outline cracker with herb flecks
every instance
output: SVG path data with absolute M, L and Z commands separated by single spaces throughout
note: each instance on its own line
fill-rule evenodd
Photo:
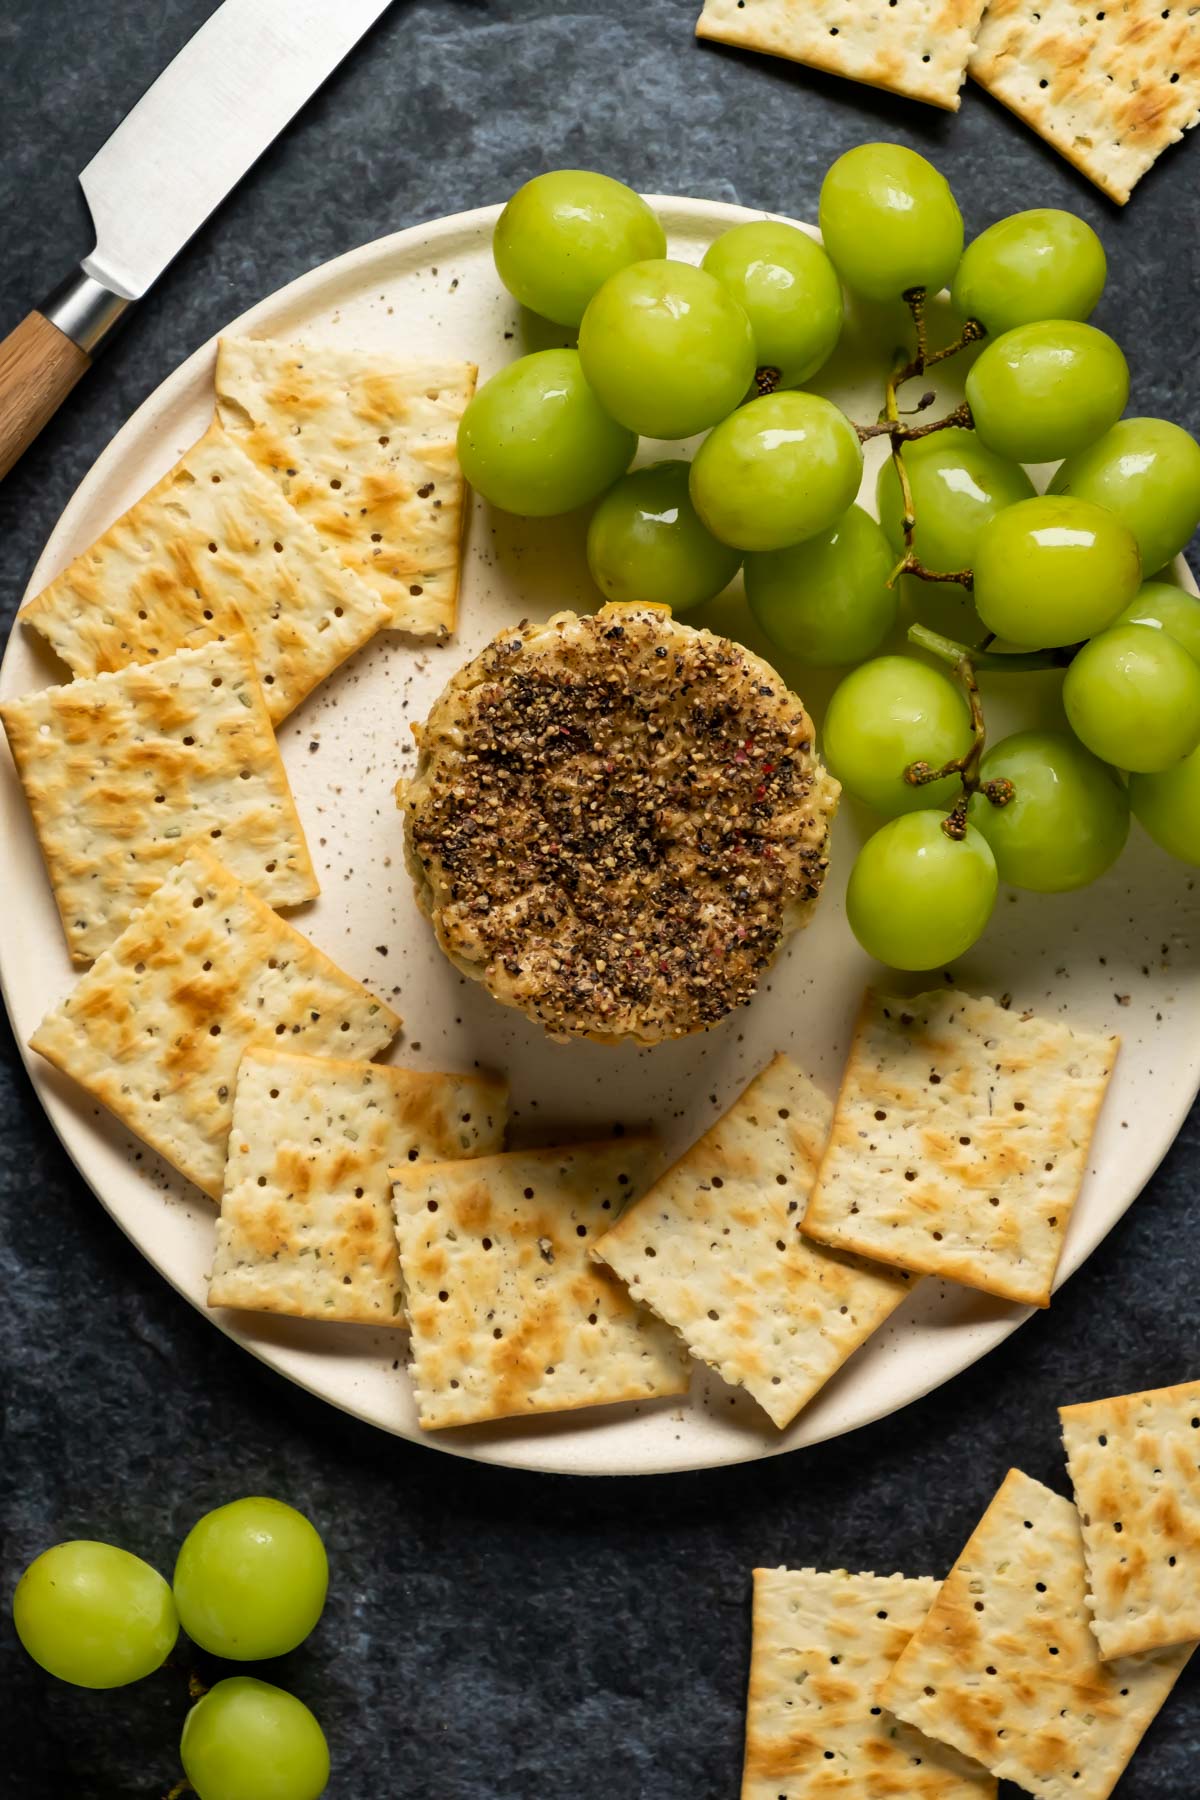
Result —
M 590 1246 L 644 1180 L 653 1145 L 647 1139 L 623 1138 L 600 1143 L 514 1152 L 470 1161 L 418 1164 L 393 1170 L 396 1228 L 412 1338 L 411 1371 L 421 1427 L 431 1429 L 686 1393 L 689 1358 L 672 1331 L 631 1299 L 621 1282 L 590 1259 Z
M 20 619 L 39 633 L 74 674 L 88 676 L 158 659 L 199 639 L 245 627 L 270 715 L 276 724 L 388 620 L 387 609 L 321 540 L 219 425 L 214 424 L 171 470 L 21 611 Z
M 332 1321 L 404 1326 L 406 1322 L 392 1208 L 389 1169 L 394 1165 L 487 1155 L 501 1149 L 507 1117 L 507 1084 L 487 1076 L 428 1073 L 368 1062 L 295 1055 L 264 1046 L 247 1049 L 238 1071 L 208 1304 Z
M 1107 5 L 1082 8 L 1070 0 L 991 0 L 979 29 L 969 65 L 970 75 L 1116 202 L 1123 204 L 1160 154 L 1200 120 L 1200 14 L 1194 6 L 1151 6 L 1143 0 L 1113 0 Z
M 745 49 L 775 55 L 950 110 L 958 109 L 974 35 L 986 0 L 706 0 L 696 28 L 698 36 Z
M 747 1388 L 777 1426 L 783 1428 L 865 1339 L 899 1306 L 913 1286 L 910 1276 L 803 1240 L 798 1227 L 826 1141 L 832 1109 L 829 1101 L 789 1058 L 777 1055 L 731 1107 L 596 1244 L 594 1252 L 628 1284 L 631 1293 L 677 1330 L 692 1351 L 731 1383 Z
M 318 884 L 246 638 L 241 632 L 163 658 L 32 694 L 0 706 L 0 716 L 27 797 L 73 960 L 88 964 L 115 939 L 196 839 L 204 839 L 230 869 L 273 906 L 295 905 L 317 895 Z
M 1006 1009 L 994 1001 L 942 990 L 908 998 L 869 993 L 864 1001 L 835 1109 L 832 1131 L 803 1222 L 804 1233 L 821 1243 L 919 1272 L 952 1279 L 1014 1301 L 1047 1306 L 1068 1222 L 1086 1170 L 1092 1137 L 1117 1052 L 1118 1039 Z
M 206 850 L 194 845 L 115 941 L 37 1028 L 29 1045 L 75 1081 L 214 1199 L 220 1196 L 237 1070 L 244 1050 L 254 1044 L 277 1043 L 308 1053 L 369 1057 L 386 1046 L 401 1026 L 399 1018 L 277 914 Z
M 781 1569 L 754 1570 L 753 1629 L 741 1800 L 853 1800 L 995 1800 L 996 1781 L 975 1763 L 881 1710 L 878 1694 L 895 1661 L 927 1615 L 940 1587 L 935 1579 Z
M 473 364 L 447 361 L 417 363 L 326 345 L 298 345 L 261 339 L 223 338 L 219 344 L 216 379 L 218 415 L 259 468 L 277 482 L 285 496 L 347 564 L 389 605 L 391 626 L 421 636 L 447 636 L 455 627 L 465 491 L 456 448 L 458 423 L 474 391 L 477 369 Z
M 1164 1702 L 1194 1646 L 1104 1664 L 1090 1628 L 1083 1543 L 1075 1505 L 1015 1469 L 1002 1485 L 881 1690 L 879 1704 L 1042 1800 L 1107 1800 L 1145 1731 Z
M 1058 1408 L 1069 1469 L 1080 1515 L 1089 1577 L 1092 1626 L 1103 1658 L 1112 1659 L 1200 1639 L 1200 1379 L 1180 1385 Z

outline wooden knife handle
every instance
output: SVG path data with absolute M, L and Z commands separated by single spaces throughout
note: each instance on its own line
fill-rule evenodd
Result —
M 36 437 L 90 365 L 92 358 L 39 311 L 31 311 L 0 344 L 0 479 L 4 476 Z

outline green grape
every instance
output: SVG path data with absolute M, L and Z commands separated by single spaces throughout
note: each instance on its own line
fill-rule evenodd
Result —
M 749 317 L 754 335 L 758 366 L 777 369 L 781 386 L 790 387 L 808 379 L 825 363 L 839 340 L 843 319 L 843 298 L 837 274 L 822 245 L 794 226 L 765 220 L 738 225 L 721 235 L 706 252 L 702 265 L 740 302 Z
M 220 1680 L 190 1709 L 184 1722 L 180 1750 L 185 1774 L 199 1800 L 317 1800 L 328 1784 L 330 1769 L 328 1745 L 316 1717 L 299 1699 L 279 1688 L 244 1675 Z
M 963 249 L 963 222 L 947 180 L 924 157 L 898 144 L 868 143 L 849 150 L 834 162 L 821 185 L 819 223 L 825 247 L 846 286 L 868 300 L 893 301 L 915 287 L 937 292 L 950 281 Z
M 1121 624 L 1085 644 L 1067 670 L 1062 697 L 1069 722 L 1082 743 L 1104 761 L 1134 773 L 1158 773 L 1190 755 L 1200 741 L 1200 669 L 1183 647 L 1167 634 L 1139 624 Z
M 1200 748 L 1172 767 L 1157 773 L 1130 775 L 1129 798 L 1134 813 L 1154 841 L 1170 854 L 1186 863 L 1200 867 Z
M 738 405 L 749 389 L 756 369 L 754 338 L 749 319 L 739 302 L 708 271 L 677 261 L 660 259 L 640 261 L 610 277 L 589 302 L 579 331 L 579 351 L 585 375 L 606 411 L 628 429 L 655 438 L 685 438 L 711 427 Z
M 1094 309 L 1104 288 L 1107 264 L 1101 240 L 1087 223 L 1069 212 L 1044 208 L 1021 212 L 996 222 L 967 246 L 952 281 L 952 303 L 961 316 L 979 321 L 994 337 L 1024 324 L 1047 320 L 1086 320 Z
M 465 478 L 489 503 L 514 514 L 537 517 L 567 512 L 596 498 L 628 467 L 637 447 L 635 435 L 614 422 L 603 410 L 583 376 L 578 352 L 570 349 L 552 349 L 524 356 L 496 373 L 478 391 L 465 409 L 458 429 L 458 454 Z
M 178 1637 L 179 1622 L 170 1586 L 149 1564 L 121 1548 L 87 1539 L 63 1542 L 37 1556 L 20 1578 L 13 1599 L 13 1619 L 17 1634 L 27 1653 L 52 1676 L 82 1688 L 107 1689 L 137 1681 L 161 1667 Z
M 972 797 L 968 816 L 990 844 L 1000 877 L 1013 885 L 1040 892 L 1059 892 L 1078 888 L 1098 878 L 1119 856 L 1129 832 L 1129 802 L 1114 772 L 1065 733 L 1026 730 L 1002 740 L 985 754 L 980 770 L 984 783 L 1006 777 L 1015 791 L 1007 806 L 994 806 L 982 792 Z
M 603 174 L 570 169 L 548 172 L 525 183 L 506 204 L 494 229 L 493 252 L 500 279 L 519 302 L 540 315 L 564 326 L 578 326 L 589 300 L 608 277 L 635 261 L 666 256 L 666 238 L 661 224 L 647 203 L 629 187 Z
M 1141 573 L 1137 545 L 1132 533 L 1105 509 L 1071 497 L 1038 495 L 1002 510 L 980 530 L 974 553 L 974 600 L 977 612 L 989 630 L 1006 643 L 1025 649 L 1062 647 L 1085 639 L 1109 627 L 1137 592 Z
M 1090 325 L 1074 321 L 1048 321 L 1019 326 L 988 343 L 966 376 L 965 391 L 979 437 L 999 454 L 1019 462 L 1038 462 L 1071 455 L 1107 432 L 1122 412 L 1129 394 L 1129 371 L 1118 344 Z
M 324 1607 L 329 1569 L 321 1537 L 304 1515 L 278 1500 L 250 1496 L 209 1512 L 191 1529 L 180 1550 L 174 1573 L 175 1599 L 185 1631 L 202 1649 L 231 1660 L 250 1661 L 282 1655 L 299 1645 L 315 1627 Z
M 969 430 L 948 428 L 904 445 L 903 456 L 912 494 L 916 521 L 912 547 L 921 563 L 930 570 L 943 573 L 972 567 L 976 539 L 983 525 L 1001 509 L 1034 494 L 1033 484 L 1022 468 L 991 451 Z M 880 467 L 876 490 L 880 521 L 898 555 L 903 552 L 903 501 L 894 461 L 889 457 Z
M 1109 508 L 1132 530 L 1140 545 L 1143 567 L 1151 575 L 1165 566 L 1188 542 L 1200 519 L 1200 444 L 1182 428 L 1166 420 L 1151 418 L 1121 419 L 1102 436 L 1064 462 L 1050 481 L 1050 492 L 1074 494 Z
M 1200 598 L 1168 583 L 1151 581 L 1143 584 L 1134 598 L 1117 619 L 1116 624 L 1141 624 L 1164 632 L 1182 646 L 1196 662 L 1200 665 Z
M 967 951 L 984 931 L 994 907 L 999 882 L 991 848 L 978 830 L 968 824 L 962 841 L 951 840 L 942 829 L 943 813 L 923 809 L 889 821 L 865 842 L 851 870 L 846 899 L 847 917 L 858 942 L 871 956 L 893 968 L 914 971 L 943 967 Z
M 922 787 L 904 781 L 905 768 L 921 760 L 936 768 L 967 753 L 972 740 L 969 709 L 961 692 L 945 674 L 905 656 L 885 656 L 863 664 L 842 679 L 829 701 L 824 724 L 824 750 L 827 766 L 848 792 L 888 816 L 934 807 L 950 808 L 961 789 L 956 775 Z
M 785 390 L 753 399 L 715 427 L 701 446 L 692 465 L 690 486 L 693 503 L 708 529 L 723 542 L 749 552 L 781 549 L 827 529 L 853 503 L 861 477 L 864 456 L 854 427 L 833 403 L 817 395 Z
M 683 461 L 663 461 L 624 475 L 603 498 L 593 516 L 587 536 L 587 560 L 594 580 L 608 600 L 622 602 L 657 602 L 681 613 L 717 595 L 735 575 L 741 563 L 739 552 L 717 541 L 700 521 L 689 495 L 689 465 Z
M 899 596 L 887 585 L 895 559 L 880 526 L 859 506 L 852 506 L 831 527 L 795 546 L 746 557 L 745 586 L 750 609 L 762 630 L 777 648 L 811 666 L 825 667 L 856 662 L 875 653 L 896 623 Z

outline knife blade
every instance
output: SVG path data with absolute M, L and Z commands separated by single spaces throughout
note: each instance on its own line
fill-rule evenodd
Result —
M 200 226 L 390 4 L 392 0 L 225 0 L 172 60 L 82 171 L 80 179 L 96 231 L 96 245 L 82 264 L 0 344 L 0 478 L 51 417 L 133 302 L 144 295 Z

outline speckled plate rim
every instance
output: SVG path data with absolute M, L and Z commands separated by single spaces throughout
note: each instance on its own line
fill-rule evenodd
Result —
M 592 1459 L 539 1453 L 538 1445 L 551 1443 L 561 1425 L 557 1415 L 511 1423 L 521 1448 L 514 1454 L 512 1433 L 427 1434 L 383 1421 L 317 1377 L 288 1364 L 289 1321 L 275 1321 L 259 1334 L 238 1327 L 235 1315 L 208 1310 L 166 1263 L 143 1219 L 122 1199 L 107 1192 L 90 1165 L 96 1144 L 71 1086 L 28 1050 L 18 1027 L 11 983 L 15 960 L 21 956 L 17 909 L 5 908 L 0 918 L 0 990 L 32 1087 L 70 1159 L 96 1197 L 153 1267 L 215 1326 L 286 1379 L 351 1415 L 411 1440 L 468 1459 L 525 1469 L 587 1474 L 673 1473 L 750 1461 L 814 1444 L 859 1428 L 925 1396 L 987 1354 L 1030 1317 L 1034 1309 L 985 1302 L 967 1326 L 950 1320 L 947 1338 L 958 1338 L 941 1359 L 929 1359 L 924 1377 L 834 1423 L 785 1438 L 767 1437 L 724 1454 L 699 1458 L 663 1456 L 599 1467 Z M 265 328 L 284 336 L 318 293 L 326 305 L 375 282 L 387 266 L 419 249 L 428 257 L 437 255 L 439 243 L 489 234 L 500 207 L 488 206 L 422 223 L 358 247 L 305 273 L 248 309 L 197 349 L 143 401 L 89 469 L 59 518 L 33 570 L 22 605 L 92 536 L 81 524 L 89 508 L 101 503 L 131 456 L 146 470 L 146 484 L 174 460 L 170 419 L 200 383 L 209 388 L 219 335 Z M 1138 1119 L 1138 1153 L 1124 1196 L 1084 1233 L 1075 1233 L 1061 1264 L 1058 1285 L 1077 1269 L 1138 1196 L 1170 1147 L 1200 1086 L 1200 1020 L 1198 1015 L 1188 1068 L 1170 1090 L 1172 1103 Z M 769 215 L 731 203 L 664 196 L 648 197 L 669 226 L 710 230 Z M 1176 571 L 1190 591 L 1198 591 L 1190 571 L 1180 558 Z M 10 659 L 14 631 L 0 666 L 0 683 Z M 603 1409 L 613 1420 L 627 1409 Z M 578 1422 L 572 1417 L 560 1421 L 564 1430 Z

